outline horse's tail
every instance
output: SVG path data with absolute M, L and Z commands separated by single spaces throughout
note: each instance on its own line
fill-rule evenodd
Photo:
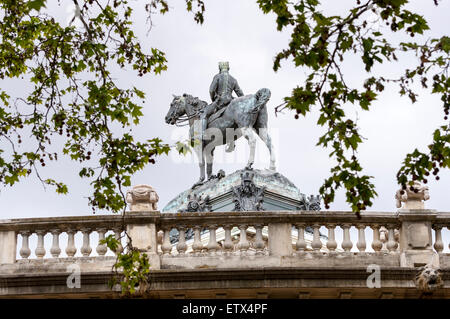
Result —
M 267 103 L 271 96 L 271 92 L 270 90 L 266 88 L 261 88 L 263 89 L 258 90 L 256 94 L 255 93 L 256 102 L 251 112 L 254 113 L 258 113 L 265 104 Z

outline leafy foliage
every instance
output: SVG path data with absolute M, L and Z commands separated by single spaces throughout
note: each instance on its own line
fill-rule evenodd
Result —
M 93 195 L 89 197 L 89 204 L 94 208 L 104 208 L 116 212 L 126 207 L 122 187 L 130 185 L 130 178 L 136 172 L 144 168 L 147 163 L 155 164 L 155 157 L 168 152 L 170 148 L 156 137 L 143 142 L 135 141 L 131 133 L 117 133 L 120 128 L 126 129 L 139 123 L 145 96 L 144 92 L 135 87 L 120 87 L 111 76 L 113 68 L 130 66 L 140 76 L 149 73 L 158 74 L 167 68 L 164 53 L 153 47 L 148 54 L 143 51 L 131 28 L 131 16 L 133 9 L 124 1 L 102 4 L 97 1 L 89 1 L 79 4 L 77 0 L 72 1 L 80 11 L 78 16 L 83 26 L 80 30 L 73 26 L 63 26 L 45 12 L 46 0 L 25 1 L 0 1 L 0 14 L 2 18 L 0 25 L 0 79 L 16 78 L 29 80 L 34 84 L 33 91 L 13 100 L 11 93 L 0 89 L 0 98 L 2 105 L 0 109 L 0 138 L 2 145 L 0 152 L 0 182 L 11 186 L 34 172 L 44 184 L 54 186 L 58 193 L 67 193 L 68 187 L 63 182 L 40 176 L 39 169 L 52 161 L 56 161 L 61 154 L 65 154 L 75 161 L 86 164 L 79 172 L 80 177 L 92 179 Z M 52 151 L 50 146 L 59 134 L 64 140 L 62 151 Z M 25 135 L 30 135 L 26 148 L 20 146 Z M 9 143 L 10 149 L 6 150 L 5 143 Z
M 119 283 L 121 287 L 122 295 L 127 297 L 136 296 L 140 296 L 146 293 L 148 286 L 148 275 L 150 271 L 150 266 L 147 255 L 134 248 L 130 245 L 126 251 L 117 253 L 117 261 L 114 265 L 115 275 L 109 283 L 111 288 Z M 120 244 L 119 240 L 109 234 L 105 239 L 100 241 L 100 244 L 105 244 L 113 251 L 117 252 Z
M 92 181 L 93 193 L 88 199 L 91 206 L 118 212 L 126 207 L 122 187 L 130 186 L 130 177 L 149 163 L 154 164 L 156 156 L 169 153 L 170 147 L 156 137 L 143 142 L 135 141 L 130 132 L 118 133 L 140 123 L 145 93 L 136 87 L 120 87 L 112 77 L 114 67 L 130 67 L 140 76 L 160 73 L 167 69 L 165 54 L 155 47 L 145 53 L 132 30 L 132 8 L 126 0 L 102 2 L 95 0 L 82 1 L 72 0 L 77 9 L 75 18 L 82 22 L 81 30 L 71 25 L 64 27 L 46 12 L 47 5 L 55 5 L 55 0 L 0 0 L 0 80 L 21 79 L 34 83 L 32 91 L 15 98 L 10 91 L 0 90 L 0 183 L 11 186 L 35 172 L 44 184 L 53 186 L 58 193 L 68 193 L 67 185 L 53 178 L 42 178 L 38 170 L 64 154 L 85 165 L 78 174 Z M 294 3 L 284 0 L 256 0 L 264 13 L 275 13 L 277 30 L 291 29 L 291 42 L 274 59 L 274 71 L 278 70 L 283 60 L 292 59 L 295 66 L 307 68 L 308 74 L 305 83 L 293 89 L 291 96 L 285 98 L 285 107 L 296 111 L 295 117 L 305 116 L 316 104 L 321 112 L 317 124 L 327 128 L 326 133 L 319 138 L 318 145 L 331 148 L 330 156 L 335 158 L 337 163 L 320 189 L 327 208 L 334 199 L 335 191 L 341 187 L 346 189 L 347 201 L 356 213 L 371 205 L 376 192 L 370 176 L 364 175 L 356 152 L 363 139 L 355 122 L 346 116 L 344 105 L 350 103 L 367 112 L 388 83 L 398 84 L 400 95 L 407 95 L 413 104 L 418 99 L 413 84 L 417 82 L 442 98 L 444 121 L 448 121 L 450 103 L 448 74 L 450 38 L 446 36 L 420 43 L 410 41 L 393 44 L 387 40 L 390 33 L 404 33 L 413 38 L 416 34 L 423 34 L 429 27 L 422 15 L 406 10 L 407 0 L 359 0 L 344 16 L 327 16 L 321 12 L 319 0 L 301 0 Z M 415 180 L 426 181 L 431 172 L 438 179 L 439 170 L 450 166 L 450 137 L 448 123 L 435 129 L 428 154 L 415 150 L 407 155 L 397 175 L 398 182 L 405 188 Z M 120 282 L 123 294 L 134 294 L 137 287 L 145 290 L 150 266 L 147 256 L 129 245 L 124 253 L 117 251 L 120 242 L 111 235 L 101 242 L 117 253 L 116 271 L 120 273 Z M 413 53 L 417 58 L 416 68 L 406 70 L 398 79 L 370 75 L 376 65 L 388 62 L 396 63 L 400 53 Z M 360 56 L 367 75 L 362 88 L 348 86 L 341 67 L 350 54 Z M 152 14 L 169 12 L 169 2 L 165 0 L 152 0 L 143 4 L 150 20 Z M 205 8 L 203 0 L 185 0 L 187 11 L 192 12 L 197 23 L 203 23 Z M 379 17 L 377 23 L 385 23 L 389 30 L 374 27 L 366 18 L 371 11 Z M 64 139 L 61 151 L 52 151 L 51 142 Z M 181 154 L 188 152 L 189 146 L 181 142 L 174 146 Z M 30 135 L 26 150 L 21 144 L 25 135 Z
M 124 211 L 126 203 L 122 187 L 131 186 L 131 176 L 149 163 L 154 164 L 156 156 L 168 153 L 172 147 L 156 137 L 142 142 L 135 141 L 131 133 L 132 126 L 139 124 L 146 93 L 135 87 L 120 87 L 113 77 L 113 69 L 130 67 L 141 77 L 147 74 L 158 74 L 167 69 L 165 54 L 155 47 L 145 53 L 133 31 L 132 9 L 127 0 L 102 1 L 92 0 L 85 1 L 71 0 L 75 7 L 75 15 L 69 26 L 63 26 L 45 10 L 47 6 L 54 6 L 58 2 L 47 0 L 0 0 L 0 80 L 21 79 L 33 84 L 32 91 L 13 98 L 12 93 L 0 88 L 0 184 L 11 186 L 33 173 L 46 185 L 54 186 L 57 193 L 68 193 L 68 186 L 53 178 L 45 178 L 39 173 L 40 169 L 64 154 L 74 161 L 84 164 L 79 173 L 79 177 L 90 179 L 93 190 L 88 203 L 94 208 L 107 209 L 114 212 Z M 127 296 L 136 294 L 136 287 L 145 292 L 150 265 L 146 254 L 133 247 L 130 241 L 124 251 L 118 249 L 120 241 L 109 235 L 101 244 L 105 244 L 118 255 L 114 267 L 117 276 L 112 284 L 120 282 L 123 294 Z M 204 4 L 202 0 L 186 0 L 186 10 L 194 13 L 194 20 L 198 23 L 203 23 Z M 143 6 L 150 17 L 156 11 L 163 14 L 170 10 L 166 0 L 153 0 Z M 177 143 L 176 147 L 181 154 L 187 151 L 183 143 Z M 63 140 L 62 150 L 53 150 L 55 142 Z M 83 26 L 77 29 L 72 23 L 78 18 Z M 29 136 L 26 147 L 22 142 L 25 135 Z
M 281 60 L 292 59 L 296 67 L 304 67 L 308 73 L 305 83 L 293 89 L 291 97 L 285 97 L 285 104 L 281 107 L 296 110 L 295 118 L 299 118 L 299 114 L 304 116 L 317 104 L 320 112 L 318 125 L 325 126 L 327 130 L 316 144 L 325 147 L 331 147 L 330 157 L 335 157 L 337 164 L 331 170 L 331 176 L 325 180 L 320 190 L 327 208 L 334 199 L 336 190 L 341 187 L 346 188 L 346 200 L 357 214 L 372 204 L 372 200 L 377 194 L 371 181 L 373 177 L 362 174 L 362 168 L 357 157 L 358 146 L 363 140 L 356 122 L 346 116 L 344 105 L 349 103 L 357 105 L 361 110 L 368 111 L 372 104 L 383 91 L 388 83 L 398 84 L 400 95 L 407 95 L 413 104 L 418 99 L 412 83 L 419 80 L 423 88 L 431 88 L 431 93 L 440 95 L 443 105 L 444 120 L 448 123 L 437 128 L 427 154 L 415 150 L 407 155 L 397 175 L 398 182 L 405 188 L 417 179 L 427 183 L 426 177 L 433 169 L 433 174 L 438 175 L 439 167 L 448 168 L 450 164 L 450 139 L 448 119 L 450 103 L 448 69 L 449 61 L 450 38 L 446 36 L 429 40 L 422 44 L 414 42 L 402 42 L 397 45 L 387 40 L 392 33 L 405 33 L 411 37 L 423 33 L 429 29 L 427 22 L 420 14 L 406 10 L 407 0 L 380 0 L 356 1 L 356 5 L 343 16 L 328 16 L 322 13 L 319 0 L 303 0 L 295 2 L 267 0 L 257 0 L 258 4 L 264 13 L 275 13 L 277 30 L 292 29 L 289 47 L 280 52 L 275 58 L 273 67 L 275 71 L 281 68 Z M 377 64 L 397 61 L 399 53 L 413 53 L 417 58 L 417 65 L 413 70 L 406 69 L 401 77 L 392 79 L 382 76 L 369 76 Z M 365 80 L 362 88 L 349 86 L 341 69 L 347 58 L 356 55 L 360 57 L 368 76 Z M 378 19 L 372 24 L 367 18 L 369 14 L 375 14 Z M 383 24 L 390 26 L 388 30 L 375 26 Z

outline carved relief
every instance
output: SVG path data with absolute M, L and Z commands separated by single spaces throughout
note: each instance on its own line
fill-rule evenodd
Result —
M 429 292 L 442 287 L 443 285 L 443 279 L 442 281 L 440 270 L 436 268 L 434 268 L 430 265 L 427 265 L 420 268 L 419 269 L 415 279 L 416 288 L 422 290 Z
M 254 173 L 252 169 L 246 169 L 241 175 L 241 185 L 232 188 L 233 194 L 233 198 L 235 205 L 235 211 L 259 211 L 263 210 L 262 203 L 263 205 L 265 187 L 258 187 L 253 181 Z
M 212 209 L 209 196 L 207 196 L 203 199 L 202 200 L 202 196 L 197 196 L 197 194 L 192 195 L 194 196 L 188 195 L 188 198 L 187 196 L 188 201 L 187 208 L 181 211 L 182 212 L 210 212 L 213 210 Z
M 315 195 L 317 196 L 311 195 L 310 196 L 308 199 L 306 210 L 319 211 L 320 211 L 321 208 L 320 205 L 321 200 L 320 195 Z

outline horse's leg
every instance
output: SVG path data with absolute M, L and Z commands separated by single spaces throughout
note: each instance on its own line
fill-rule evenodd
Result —
M 202 145 L 201 144 L 203 143 L 198 143 L 198 144 L 194 146 L 194 150 L 198 159 L 199 162 L 200 176 L 199 180 L 191 187 L 194 188 L 198 186 L 203 184 L 203 182 L 205 179 L 205 161 L 203 153 Z
M 268 147 L 270 154 L 270 165 L 269 169 L 275 171 L 276 167 L 275 163 L 276 163 L 274 147 L 272 143 L 270 135 L 269 136 L 267 128 L 268 120 L 267 107 L 268 106 L 264 105 L 259 112 L 254 128 L 255 130 L 266 145 Z
M 208 180 L 210 180 L 211 179 L 213 175 L 212 174 L 213 163 L 214 151 L 214 147 L 210 152 L 206 152 L 206 164 L 207 162 L 206 171 Z
M 242 132 L 244 136 L 247 140 L 249 144 L 250 152 L 248 162 L 246 168 L 250 169 L 254 162 L 255 154 L 256 140 L 255 133 L 253 129 L 249 127 L 246 127 L 241 129 Z
M 269 169 L 275 171 L 276 169 L 276 161 L 274 147 L 272 144 L 271 138 L 268 132 L 267 128 L 260 128 L 258 134 L 261 139 L 265 144 L 267 147 L 270 153 L 270 165 Z

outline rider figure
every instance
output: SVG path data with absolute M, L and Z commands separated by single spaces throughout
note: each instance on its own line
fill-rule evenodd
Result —
M 213 103 L 205 107 L 202 112 L 200 116 L 201 121 L 202 125 L 202 129 L 203 133 L 206 131 L 208 119 L 212 114 L 227 106 L 233 99 L 232 92 L 234 91 L 237 95 L 239 97 L 244 95 L 238 84 L 237 80 L 228 73 L 229 69 L 229 62 L 219 62 L 219 73 L 215 75 L 212 82 L 210 86 L 210 93 L 211 99 Z M 227 152 L 233 151 L 234 147 L 234 140 L 228 142 Z

